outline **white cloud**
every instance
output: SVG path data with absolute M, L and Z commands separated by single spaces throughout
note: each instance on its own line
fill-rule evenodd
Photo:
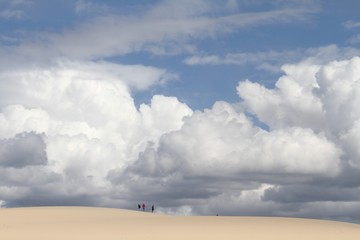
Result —
M 8 105 L 1 110 L 0 117 L 0 136 L 3 138 L 10 138 L 21 132 L 29 132 L 33 131 L 39 133 L 48 132 L 49 128 L 49 117 L 47 113 L 43 110 L 38 108 L 28 109 L 24 108 L 24 106 L 20 105 Z
M 158 139 L 165 132 L 175 129 L 180 129 L 183 124 L 182 116 L 189 116 L 192 114 L 192 110 L 184 104 L 179 104 L 178 100 L 174 97 L 168 97 L 157 95 L 152 98 L 150 105 L 142 104 L 139 109 L 142 117 L 142 125 L 147 131 L 151 130 L 152 139 Z
M 230 104 L 223 102 L 217 102 L 212 109 L 207 109 L 202 112 L 198 111 L 185 119 L 181 129 L 161 135 L 158 145 L 149 144 L 136 161 L 129 165 L 125 171 L 112 171 L 108 179 L 115 185 L 123 185 L 135 190 L 128 192 L 130 198 L 162 199 L 159 204 L 168 206 L 169 212 L 174 212 L 177 206 L 191 206 L 192 213 L 203 214 L 235 214 L 298 216 L 313 216 L 310 212 L 318 202 L 337 201 L 340 209 L 347 208 L 347 200 L 356 203 L 348 209 L 357 209 L 358 198 L 354 198 L 358 191 L 358 166 L 359 152 L 357 148 L 359 140 L 359 116 L 357 106 L 359 93 L 357 88 L 360 62 L 358 57 L 350 60 L 332 62 L 322 65 L 313 65 L 306 61 L 296 64 L 283 66 L 285 75 L 279 78 L 274 89 L 268 89 L 256 83 L 241 82 L 237 88 L 244 107 L 237 110 Z M 244 113 L 242 109 L 249 111 L 270 127 L 268 132 L 256 127 Z M 316 211 L 314 215 L 324 218 L 343 219 L 339 211 L 335 210 L 327 213 Z M 356 214 L 347 214 L 354 221 L 360 217 Z M 324 194 L 319 195 L 320 188 Z
M 195 56 L 189 57 L 184 60 L 184 64 L 185 63 L 189 65 L 204 65 L 206 64 L 215 65 L 219 64 L 220 60 L 219 56 L 212 55 L 209 55 L 205 56 Z
M 241 2 L 229 1 L 216 11 L 208 1 L 163 1 L 134 15 L 104 15 L 67 29 L 60 33 L 38 33 L 1 49 L 0 102 L 0 200 L 1 206 L 68 205 L 85 205 L 135 207 L 138 201 L 154 202 L 162 212 L 185 214 L 236 214 L 328 217 L 342 219 L 341 210 L 345 210 L 352 221 L 359 220 L 358 204 L 360 159 L 358 145 L 360 133 L 359 91 L 360 59 L 343 60 L 359 53 L 357 49 L 339 47 L 332 45 L 321 48 L 292 50 L 281 52 L 233 53 L 222 56 L 212 55 L 196 55 L 186 60 L 190 64 L 255 64 L 259 68 L 283 69 L 284 74 L 277 80 L 274 90 L 250 81 L 240 82 L 236 89 L 241 99 L 235 106 L 225 102 L 216 102 L 212 108 L 194 112 L 175 97 L 159 95 L 153 96 L 149 104 L 135 105 L 132 92 L 143 91 L 177 78 L 176 74 L 164 69 L 139 65 L 123 65 L 100 60 L 104 57 L 142 51 L 158 54 L 193 52 L 197 50 L 192 40 L 218 36 L 258 25 L 301 20 L 311 12 L 311 8 L 283 8 L 274 11 L 238 13 L 229 9 L 241 8 Z M 94 10 L 95 3 L 78 1 L 78 13 L 88 13 Z M 253 115 L 268 127 L 266 131 L 254 124 L 248 114 Z M 325 189 L 323 196 L 310 194 L 320 189 Z M 336 59 L 343 61 L 327 62 Z M 301 200 L 293 198 L 304 196 Z
M 326 194 L 320 201 L 337 200 L 345 209 L 348 200 L 358 201 L 349 192 L 358 185 L 359 153 L 356 146 L 359 141 L 358 81 L 360 61 L 358 57 L 344 61 L 335 61 L 323 65 L 311 64 L 306 61 L 296 64 L 282 66 L 285 74 L 278 79 L 275 90 L 247 81 L 241 82 L 237 89 L 242 100 L 238 109 L 226 102 L 216 102 L 212 108 L 194 112 L 174 97 L 154 96 L 149 104 L 141 104 L 137 110 L 130 92 L 131 80 L 135 74 L 127 69 L 134 69 L 141 80 L 138 88 L 160 83 L 166 71 L 160 69 L 137 66 L 133 67 L 99 62 L 60 61 L 49 67 L 38 68 L 10 69 L 1 74 L 1 95 L 0 134 L 3 156 L 17 153 L 8 146 L 22 145 L 15 136 L 20 133 L 41 140 L 38 148 L 23 148 L 27 156 L 47 156 L 28 160 L 10 161 L 8 157 L 0 163 L 2 200 L 6 206 L 22 206 L 48 204 L 87 204 L 91 205 L 132 207 L 138 201 L 154 202 L 164 212 L 183 214 L 237 214 L 297 216 L 307 216 L 320 196 L 315 194 L 296 202 L 286 202 L 283 197 L 288 193 L 288 199 L 299 194 L 291 190 L 293 185 L 301 193 L 309 192 L 308 186 L 327 189 Z M 255 126 L 244 111 L 249 111 L 270 127 L 268 131 Z M 328 214 L 317 214 L 322 217 L 341 218 L 335 211 Z M 336 194 L 338 186 L 345 189 L 339 193 L 347 195 L 339 198 Z M 358 216 L 352 213 L 351 218 L 354 222 Z M 18 168 L 10 167 L 18 162 Z M 307 206 L 306 210 L 302 210 L 301 206 Z M 24 132 L 35 131 L 29 135 Z
M 110 9 L 107 5 L 103 4 L 95 3 L 90 1 L 80 0 L 75 3 L 75 9 L 76 13 L 80 14 L 83 13 L 105 13 L 110 11 Z
M 5 10 L 1 12 L 0 11 L 0 16 L 5 19 L 20 19 L 24 18 L 24 12 L 21 10 L 15 10 L 7 9 Z
M 220 215 L 236 215 L 239 208 L 243 215 L 254 215 L 265 216 L 273 214 L 278 215 L 280 210 L 276 203 L 268 202 L 264 203 L 262 200 L 262 196 L 266 190 L 273 186 L 269 184 L 260 184 L 257 186 L 255 186 L 251 189 L 246 189 L 242 191 L 224 192 L 214 198 L 210 199 L 209 203 L 205 204 L 202 207 L 201 205 L 196 209 L 200 212 L 197 214 L 206 214 L 210 212 L 217 215 L 220 211 Z
M 9 71 L 4 71 L 0 74 L 1 82 L 1 93 L 3 97 L 0 101 L 0 105 L 18 103 L 19 98 L 30 106 L 36 107 L 50 104 L 47 100 L 51 99 L 51 104 L 58 104 L 57 106 L 65 111 L 73 104 L 68 101 L 72 101 L 85 106 L 91 104 L 99 108 L 103 111 L 113 105 L 109 103 L 119 97 L 126 101 L 132 102 L 130 95 L 126 90 L 130 89 L 135 91 L 140 90 L 144 90 L 155 84 L 163 84 L 172 79 L 176 78 L 176 74 L 170 73 L 163 69 L 138 65 L 127 65 L 115 64 L 107 62 L 86 62 L 63 60 L 59 60 L 53 65 L 46 68 L 42 67 L 34 67 L 22 69 L 16 69 Z M 96 95 L 96 92 L 108 95 L 108 99 L 104 100 L 96 98 L 97 97 L 88 99 L 88 95 Z M 19 88 L 24 89 L 20 95 L 16 94 Z M 116 114 L 114 110 L 107 114 Z M 82 88 L 84 83 L 87 89 Z M 65 96 L 70 99 L 61 99 Z M 121 93 L 123 96 L 115 95 Z
M 183 62 L 188 65 L 238 65 L 240 66 L 255 65 L 257 69 L 275 72 L 279 72 L 283 64 L 296 63 L 303 61 L 309 64 L 324 64 L 333 60 L 343 60 L 360 55 L 360 49 L 349 47 L 339 47 L 335 45 L 330 45 L 317 48 L 301 49 L 296 49 L 280 51 L 253 52 L 235 53 L 228 53 L 223 56 L 217 55 L 205 55 L 207 54 L 194 55 L 186 58 Z
M 79 1 L 77 1 L 75 5 L 75 9 L 77 13 L 84 11 L 88 11 L 92 9 L 93 7 L 93 3 L 87 1 L 81 0 Z
M 1 91 L 0 138 L 11 138 L 22 132 L 31 131 L 44 135 L 50 171 L 62 175 L 65 179 L 80 178 L 90 179 L 94 186 L 106 186 L 106 176 L 109 170 L 122 166 L 136 157 L 139 152 L 144 149 L 148 141 L 156 142 L 159 136 L 166 132 L 180 128 L 184 116 L 191 115 L 192 111 L 184 104 L 180 103 L 175 97 L 154 96 L 150 105 L 142 104 L 138 111 L 131 95 L 130 89 L 142 90 L 154 84 L 161 84 L 167 80 L 169 74 L 165 70 L 137 65 L 130 66 L 114 64 L 103 62 L 77 62 L 66 60 L 56 62 L 51 68 L 38 68 L 11 69 L 1 73 L 0 78 Z
M 348 21 L 344 23 L 345 28 L 355 31 L 356 31 L 360 28 L 360 22 L 358 21 Z M 360 34 L 357 32 L 357 33 L 349 38 L 348 43 L 353 44 L 359 44 L 360 42 Z
M 257 83 L 253 83 L 249 81 L 240 82 L 237 88 L 239 96 L 245 100 L 243 104 L 252 112 L 255 113 L 259 120 L 265 123 L 272 129 L 282 129 L 288 127 L 299 126 L 305 128 L 310 128 L 316 131 L 320 131 L 324 125 L 325 117 L 322 108 L 322 104 L 320 100 L 313 95 L 313 90 L 317 85 L 314 74 L 315 75 L 319 67 L 317 66 L 284 66 L 283 69 L 286 74 L 277 81 L 275 89 L 268 89 Z
M 252 126 L 249 120 L 242 114 L 237 114 L 230 105 L 223 103 L 216 103 L 212 109 L 201 113 L 197 112 L 192 116 L 187 118 L 181 130 L 168 133 L 160 138 L 160 144 L 157 148 L 150 146 L 141 154 L 132 171 L 149 176 L 167 176 L 175 172 L 193 176 L 235 176 L 243 172 L 316 174 L 323 175 L 333 175 L 339 173 L 339 164 L 341 151 L 331 142 L 321 135 L 317 135 L 309 129 L 296 128 L 296 127 L 267 132 Z
M 359 44 L 360 42 L 360 34 L 358 34 L 353 36 L 349 39 L 349 43 L 354 44 Z
M 27 0 L 1 0 L 0 2 L 10 3 L 8 4 L 13 5 L 19 5 L 26 4 L 26 3 L 31 1 Z
M 245 101 L 244 103 L 249 111 L 253 112 L 262 121 L 268 125 L 272 129 L 277 129 L 292 126 L 299 126 L 313 129 L 317 132 L 325 132 L 328 136 L 333 135 L 339 136 L 341 133 L 348 132 L 353 126 L 360 116 L 357 108 L 359 92 L 358 85 L 359 58 L 356 57 L 349 61 L 335 61 L 323 66 L 314 65 L 309 67 L 307 64 L 295 65 L 289 65 L 282 67 L 286 75 L 280 78 L 276 84 L 276 89 L 267 89 L 256 83 L 252 83 L 248 81 L 241 82 L 238 87 L 238 93 Z
M 360 100 L 359 76 L 360 72 L 360 57 L 356 57 L 348 61 L 334 61 L 322 67 L 316 76 L 317 82 L 319 85 L 319 89 L 317 89 L 317 93 L 322 102 L 325 115 L 329 126 L 333 133 L 337 135 L 347 131 L 352 128 L 354 123 L 360 118 L 360 112 L 357 106 Z
M 0 2 L 0 19 L 3 19 L 7 21 L 14 20 L 21 20 L 26 18 L 26 11 L 25 7 L 31 3 L 31 1 L 23 0 L 3 0 L 1 1 Z
M 354 21 L 346 21 L 344 24 L 345 27 L 349 29 L 360 27 L 360 22 Z
M 21 44 L 11 48 L 11 52 L 23 59 L 28 58 L 41 60 L 61 56 L 65 56 L 70 58 L 93 59 L 104 57 L 120 55 L 143 50 L 160 48 L 164 44 L 171 42 L 169 52 L 177 52 L 182 49 L 187 51 L 190 41 L 194 39 L 201 39 L 205 37 L 213 37 L 236 31 L 240 29 L 278 22 L 286 22 L 298 20 L 313 11 L 309 9 L 283 9 L 264 12 L 244 13 L 220 13 L 213 16 L 208 16 L 213 9 L 207 1 L 180 1 L 164 1 L 136 15 L 124 16 L 110 14 L 94 18 L 58 33 L 39 33 L 28 38 Z M 90 2 L 79 1 L 78 5 L 81 11 L 93 6 Z M 175 50 L 171 50 L 171 46 L 176 46 Z M 151 50 L 154 54 L 158 51 Z
M 237 1 L 238 0 L 227 0 L 225 6 L 228 10 L 233 11 L 238 9 L 239 5 Z
M 358 144 L 360 140 L 360 120 L 356 120 L 353 124 L 351 128 L 351 129 L 341 136 L 341 140 L 344 142 L 343 146 L 347 151 L 351 157 L 350 162 L 353 166 L 359 168 L 360 170 L 360 160 L 359 162 L 360 156 L 360 150 L 358 146 Z

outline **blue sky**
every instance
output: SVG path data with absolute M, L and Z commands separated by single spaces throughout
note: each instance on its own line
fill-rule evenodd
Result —
M 92 1 L 0 0 L 0 193 L 0 206 L 7 207 L 49 205 L 82 205 L 133 208 L 140 202 L 156 205 L 158 211 L 171 214 L 226 215 L 253 215 L 306 217 L 360 222 L 360 160 L 359 144 L 360 140 L 360 79 L 360 30 L 359 1 L 291 0 L 234 0 Z
M 352 40 L 358 33 L 358 27 L 346 28 L 346 22 L 359 21 L 357 10 L 360 4 L 356 1 L 256 1 L 208 1 L 208 9 L 194 12 L 195 16 L 204 17 L 229 16 L 237 14 L 267 13 L 281 9 L 286 9 L 290 11 L 302 9 L 301 13 L 291 14 L 283 20 L 271 19 L 259 23 L 255 22 L 239 27 L 234 27 L 229 32 L 221 33 L 216 33 L 212 36 L 187 36 L 180 43 L 191 45 L 192 50 L 174 50 L 174 46 L 169 46 L 160 53 L 149 52 L 142 49 L 121 54 L 111 53 L 98 57 L 114 62 L 119 62 L 123 64 L 143 64 L 167 69 L 179 75 L 179 79 L 161 87 L 155 85 L 151 90 L 135 94 L 135 101 L 139 104 L 144 101 L 148 102 L 154 93 L 176 96 L 194 109 L 202 109 L 211 107 L 215 101 L 220 100 L 228 101 L 233 103 L 238 101 L 238 97 L 234 89 L 238 82 L 247 79 L 261 82 L 267 86 L 272 87 L 282 72 L 279 68 L 282 64 L 296 62 L 305 57 L 301 54 L 308 49 L 315 49 L 330 45 L 335 45 L 339 48 L 350 47 L 358 47 L 360 41 Z M 15 44 L 4 37 L 14 37 L 18 40 L 30 38 L 35 34 L 50 33 L 62 33 L 92 19 L 107 15 L 126 16 L 140 16 L 158 5 L 161 5 L 161 1 L 94 1 L 90 2 L 82 1 L 64 1 L 60 2 L 52 1 L 1 1 L 2 10 L 1 29 L 4 46 Z M 278 56 L 269 59 L 259 60 L 264 64 L 268 63 L 277 65 L 270 71 L 257 68 L 260 63 L 248 61 L 247 56 L 241 57 L 242 64 L 228 63 L 193 65 L 184 64 L 184 60 L 194 55 L 214 55 L 222 57 L 228 54 L 265 54 L 272 51 L 277 52 Z M 191 9 L 191 3 L 174 3 L 185 6 L 182 12 L 178 13 L 183 17 L 188 13 L 184 10 L 187 4 Z M 169 43 L 164 41 L 165 45 L 176 45 L 176 39 L 169 39 Z M 297 51 L 289 56 L 285 54 L 290 51 Z M 169 11 L 178 12 L 176 6 Z

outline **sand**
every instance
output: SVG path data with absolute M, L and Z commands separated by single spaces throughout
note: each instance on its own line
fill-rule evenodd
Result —
M 200 216 L 181 217 L 177 216 L 169 216 L 144 212 L 118 209 L 79 207 L 38 207 L 36 208 L 22 208 L 0 209 L 0 240 L 7 240 L 61 240 L 96 240 L 102 239 L 111 240 L 140 240 L 144 239 L 155 240 L 189 240 L 193 239 L 220 240 L 238 239 L 251 240 L 286 240 L 360 240 L 360 225 L 356 224 L 328 221 L 304 219 L 263 217 L 242 217 Z

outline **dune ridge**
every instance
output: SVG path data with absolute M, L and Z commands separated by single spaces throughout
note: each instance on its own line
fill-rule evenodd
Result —
M 214 216 L 170 216 L 145 212 L 119 209 L 83 207 L 33 207 L 31 208 L 18 208 L 0 209 L 0 239 L 9 240 L 41 240 L 45 239 L 90 240 L 100 239 L 119 240 L 161 239 L 172 240 L 206 239 L 211 240 L 216 239 L 273 240 L 301 240 L 305 239 L 324 240 L 360 240 L 360 224 L 355 224 L 331 221 L 289 218 L 263 217 L 236 217 Z

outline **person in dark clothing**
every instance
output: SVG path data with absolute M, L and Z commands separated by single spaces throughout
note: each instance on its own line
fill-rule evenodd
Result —
M 154 205 L 152 205 L 152 214 L 154 211 Z
M 141 209 L 141 205 L 139 203 L 138 205 L 138 209 L 140 210 Z

